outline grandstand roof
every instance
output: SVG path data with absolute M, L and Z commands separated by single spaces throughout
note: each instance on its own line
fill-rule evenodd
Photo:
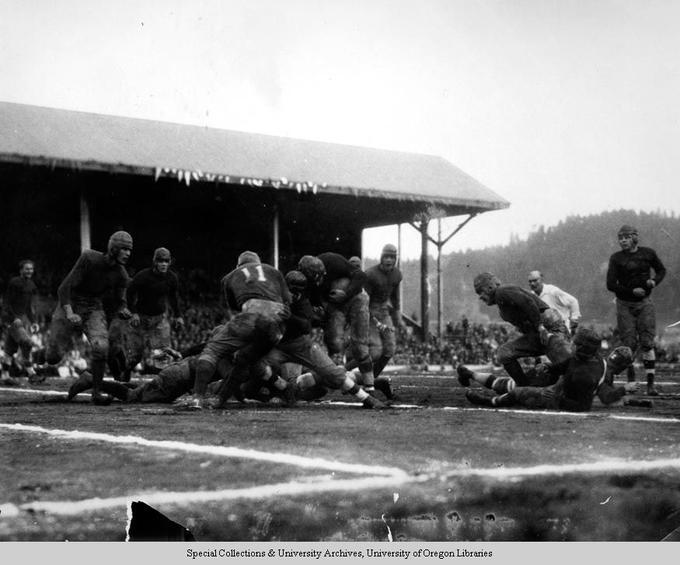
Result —
M 280 189 L 384 198 L 439 205 L 451 215 L 508 208 L 509 202 L 441 157 L 225 130 L 220 129 L 0 102 L 0 162 L 13 162 L 88 170 L 103 170 L 160 176 L 174 176 L 188 184 L 193 181 L 217 181 L 256 187 L 270 186 Z

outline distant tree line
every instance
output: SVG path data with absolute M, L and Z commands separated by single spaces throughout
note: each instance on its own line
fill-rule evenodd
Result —
M 653 298 L 656 305 L 659 326 L 680 320 L 680 217 L 665 212 L 641 213 L 629 210 L 615 210 L 595 215 L 569 217 L 553 227 L 546 228 L 542 226 L 523 240 L 514 237 L 509 245 L 446 254 L 442 256 L 443 288 L 444 295 L 443 322 L 460 319 L 464 315 L 474 322 L 499 321 L 496 309 L 481 304 L 474 292 L 472 284 L 475 275 L 484 271 L 494 272 L 505 283 L 528 288 L 527 277 L 530 270 L 539 270 L 544 273 L 545 281 L 556 285 L 578 298 L 584 321 L 596 324 L 615 324 L 614 295 L 606 289 L 606 272 L 610 255 L 618 250 L 617 231 L 622 224 L 633 224 L 640 231 L 640 245 L 654 248 L 667 269 L 666 280 L 654 291 Z M 402 262 L 401 268 L 404 273 L 403 311 L 420 319 L 420 264 L 418 260 Z M 429 257 L 430 319 L 433 330 L 436 323 L 437 291 L 436 258 Z

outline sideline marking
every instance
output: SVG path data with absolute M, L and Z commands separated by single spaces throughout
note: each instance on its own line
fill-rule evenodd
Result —
M 38 426 L 0 423 L 0 428 L 22 432 L 39 433 L 67 439 L 80 440 L 93 440 L 116 444 L 136 445 L 226 457 L 249 459 L 294 465 L 299 467 L 323 469 L 348 473 L 381 475 L 394 478 L 405 478 L 409 476 L 405 471 L 393 467 L 375 466 L 356 464 L 350 464 L 316 458 L 311 458 L 282 453 L 273 453 L 234 447 L 204 445 L 175 441 L 150 440 L 137 436 L 118 436 L 104 433 L 73 431 L 54 429 L 49 429 Z
M 66 397 L 67 391 L 46 390 L 32 389 L 28 389 L 16 387 L 0 387 L 0 391 L 7 392 L 14 392 L 28 394 L 54 395 L 58 395 Z
M 443 478 L 478 476 L 500 479 L 519 479 L 544 475 L 559 475 L 575 473 L 595 473 L 604 474 L 614 472 L 639 472 L 657 470 L 665 468 L 671 468 L 680 469 L 680 458 L 671 459 L 620 461 L 608 461 L 574 464 L 549 464 L 530 467 L 479 469 L 464 469 L 447 472 Z
M 608 414 L 600 412 L 572 412 L 543 410 L 496 408 L 455 407 L 441 407 L 442 410 L 457 411 L 455 410 L 466 411 L 496 412 L 520 414 L 529 415 L 541 415 L 589 418 L 603 418 L 624 420 L 631 421 L 644 421 L 668 423 L 680 423 L 680 418 L 664 417 L 630 416 L 614 414 Z
M 453 411 L 469 411 L 498 412 L 531 415 L 563 416 L 589 418 L 608 418 L 627 421 L 643 421 L 661 423 L 680 423 L 680 418 L 643 416 L 632 416 L 613 414 L 607 414 L 600 412 L 572 412 L 541 410 L 501 408 L 480 408 L 471 406 L 467 407 L 445 406 L 426 406 L 414 404 L 392 404 L 392 409 L 419 409 Z M 0 391 L 5 391 L 33 394 L 65 396 L 65 391 L 22 389 L 11 387 L 0 387 Z M 302 407 L 306 404 L 311 405 L 360 407 L 362 403 L 342 401 L 326 400 L 325 401 L 304 403 L 304 401 L 299 401 Z M 121 406 L 138 407 L 142 410 L 154 405 L 138 403 L 120 403 Z M 247 401 L 247 404 L 261 404 L 256 401 Z M 165 408 L 170 411 L 172 407 Z M 74 398 L 73 404 L 77 404 Z
M 19 511 L 42 512 L 63 515 L 72 515 L 111 508 L 128 506 L 130 501 L 139 500 L 151 505 L 181 505 L 241 499 L 261 499 L 280 496 L 290 496 L 364 489 L 387 488 L 422 479 L 415 479 L 409 476 L 395 477 L 374 476 L 356 479 L 328 479 L 324 477 L 307 482 L 297 481 L 237 489 L 227 489 L 212 491 L 168 492 L 150 492 L 110 498 L 94 498 L 77 501 L 37 501 L 14 506 Z M 15 519 L 17 511 L 8 513 L 12 514 Z

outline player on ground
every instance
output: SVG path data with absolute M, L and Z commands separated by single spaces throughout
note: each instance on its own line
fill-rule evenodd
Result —
M 19 262 L 20 274 L 10 279 L 5 295 L 3 317 L 7 327 L 5 343 L 5 353 L 11 358 L 19 351 L 21 356 L 18 365 L 25 370 L 32 384 L 43 381 L 45 377 L 38 377 L 32 363 L 31 353 L 34 346 L 30 333 L 35 333 L 38 328 L 36 317 L 36 309 L 37 287 L 33 279 L 35 267 L 33 261 L 27 259 Z
M 510 377 L 520 386 L 527 385 L 527 378 L 518 360 L 525 357 L 534 357 L 546 355 L 552 363 L 561 363 L 570 357 L 571 353 L 567 329 L 559 314 L 532 293 L 520 287 L 512 285 L 502 285 L 497 276 L 487 272 L 476 276 L 474 280 L 474 288 L 480 299 L 488 305 L 497 305 L 502 319 L 514 325 L 522 335 L 501 345 L 497 351 L 498 361 L 504 368 Z
M 573 296 L 555 285 L 544 283 L 544 278 L 542 273 L 537 270 L 529 272 L 528 282 L 531 289 L 537 296 L 551 308 L 555 309 L 560 314 L 571 334 L 574 334 L 578 326 L 581 316 L 579 304 L 578 300 Z
M 131 235 L 124 231 L 117 231 L 109 238 L 107 253 L 91 250 L 86 250 L 82 252 L 76 263 L 59 287 L 58 294 L 59 301 L 53 314 L 46 354 L 46 359 L 49 364 L 57 364 L 67 352 L 73 348 L 73 337 L 78 333 L 85 333 L 91 346 L 92 401 L 96 404 L 109 404 L 110 398 L 100 393 L 105 371 L 108 353 L 108 332 L 105 312 L 102 299 L 110 290 L 115 298 L 117 315 L 128 320 L 131 316 L 126 304 L 125 293 L 129 278 L 125 268 L 132 251 L 133 243 Z
M 627 383 L 623 386 L 615 387 L 613 383 L 614 376 L 624 370 L 632 361 L 632 351 L 624 346 L 616 348 L 605 361 L 598 354 L 601 343 L 599 336 L 591 330 L 586 329 L 578 331 L 574 339 L 574 356 L 561 364 L 548 366 L 547 371 L 557 379 L 554 384 L 547 386 L 514 386 L 514 382 L 506 377 L 496 377 L 471 371 L 465 367 L 459 367 L 459 380 L 463 385 L 474 380 L 494 391 L 497 396 L 490 397 L 469 389 L 465 395 L 471 403 L 489 407 L 505 407 L 517 405 L 533 409 L 554 409 L 578 412 L 583 412 L 591 409 L 594 396 L 597 395 L 603 404 L 610 405 L 622 399 L 624 395 L 633 392 L 637 389 L 637 383 Z M 645 406 L 638 401 L 631 400 L 626 403 L 635 406 Z M 547 377 L 534 374 L 533 381 L 538 382 Z M 537 374 L 536 368 L 529 371 Z M 547 380 L 555 380 L 551 376 Z
M 286 274 L 285 279 L 292 297 L 290 318 L 286 322 L 286 330 L 282 339 L 263 359 L 265 375 L 271 374 L 271 370 L 278 371 L 284 363 L 297 363 L 313 371 L 299 376 L 296 380 L 295 387 L 298 398 L 305 400 L 316 399 L 326 393 L 326 387 L 351 394 L 361 401 L 364 408 L 375 409 L 389 408 L 356 384 L 351 372 L 345 370 L 343 366 L 337 364 L 326 354 L 321 345 L 312 340 L 311 331 L 315 318 L 313 308 L 306 294 L 308 284 L 305 275 L 294 269 Z M 254 383 L 249 383 L 242 390 L 259 391 L 258 375 L 254 374 Z
M 655 308 L 650 296 L 652 291 L 665 277 L 666 269 L 654 250 L 648 247 L 638 246 L 638 229 L 625 224 L 618 232 L 618 240 L 621 250 L 611 255 L 606 276 L 607 289 L 616 295 L 617 324 L 622 343 L 635 352 L 639 346 L 642 352 L 642 359 L 647 378 L 647 395 L 659 395 L 654 385 L 655 375 L 655 351 L 654 344 L 656 329 Z M 627 374 L 629 382 L 636 380 L 632 363 Z
M 100 388 L 103 392 L 128 403 L 171 403 L 185 394 L 191 393 L 195 380 L 196 367 L 199 355 L 193 355 L 171 363 L 165 367 L 149 381 L 139 384 L 122 383 L 113 381 L 103 381 Z M 78 394 L 87 390 L 92 387 L 92 374 L 85 370 L 70 388 L 67 397 L 68 401 L 72 399 Z M 218 380 L 225 378 L 228 374 L 231 366 L 227 359 L 222 359 L 218 364 L 213 379 Z M 221 325 L 212 331 L 215 332 L 221 330 Z

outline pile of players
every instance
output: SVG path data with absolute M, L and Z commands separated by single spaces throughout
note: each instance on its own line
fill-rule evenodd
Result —
M 58 302 L 52 318 L 45 361 L 54 366 L 73 348 L 75 337 L 85 334 L 90 346 L 89 367 L 69 389 L 68 399 L 90 389 L 94 405 L 108 405 L 114 397 L 127 402 L 173 402 L 189 394 L 189 401 L 176 404 L 181 408 L 222 407 L 232 396 L 239 400 L 251 397 L 263 400 L 277 396 L 288 406 L 300 399 L 310 400 L 322 397 L 331 388 L 354 396 L 367 409 L 386 409 L 394 397 L 389 380 L 381 374 L 395 350 L 395 327 L 402 326 L 398 289 L 402 276 L 396 265 L 397 248 L 386 244 L 379 264 L 364 273 L 359 257 L 348 259 L 334 252 L 302 256 L 296 269 L 285 275 L 250 251 L 241 252 L 236 267 L 221 280 L 221 291 L 228 313 L 226 322 L 214 328 L 208 340 L 180 354 L 169 348 L 171 324 L 182 325 L 177 298 L 177 276 L 168 268 L 172 259 L 168 248 L 156 249 L 150 268 L 142 270 L 130 281 L 125 268 L 134 246 L 131 235 L 121 230 L 110 237 L 107 252 L 85 250 L 58 289 Z M 175 358 L 152 379 L 142 384 L 129 382 L 131 371 L 141 360 L 145 349 Z M 280 375 L 287 363 L 305 367 L 308 372 L 285 379 Z M 325 347 L 313 341 L 312 327 L 323 327 Z M 108 368 L 115 380 L 103 379 Z

